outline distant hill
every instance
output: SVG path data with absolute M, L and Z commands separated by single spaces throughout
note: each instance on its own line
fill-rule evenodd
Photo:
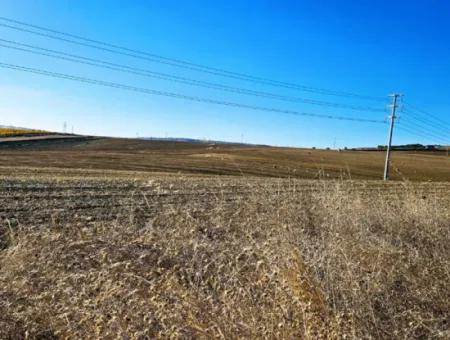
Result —
M 208 140 L 198 139 L 179 137 L 164 137 L 166 138 L 158 137 L 143 137 L 138 139 L 157 141 L 181 142 L 197 144 L 207 144 L 228 145 L 239 145 L 260 146 L 270 146 L 268 145 L 262 144 L 240 143 L 236 142 L 232 142 L 213 140 Z

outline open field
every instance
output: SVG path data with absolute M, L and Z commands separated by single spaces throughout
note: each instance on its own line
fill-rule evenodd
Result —
M 212 176 L 100 170 L 17 168 L 1 167 L 0 176 L 0 338 L 214 338 L 325 338 L 430 339 L 449 338 L 450 286 L 450 182 L 399 182 L 283 179 L 240 176 Z
M 118 139 L 83 137 L 5 142 L 0 144 L 0 164 L 4 166 L 72 168 L 138 171 L 172 173 L 276 177 L 307 178 L 381 179 L 383 171 L 385 152 L 378 152 L 318 150 L 239 145 L 150 141 L 130 139 Z M 450 181 L 450 158 L 443 152 L 412 152 L 398 151 L 393 153 L 392 160 L 393 165 L 391 173 L 393 179 L 420 181 L 418 180 Z
M 66 1 L 0 0 L 0 92 L 0 340 L 450 340 L 450 47 L 450 1 Z
M 60 136 L 31 138 L 12 138 L 0 145 L 0 338 L 131 338 L 238 338 L 417 339 L 450 337 L 449 319 L 450 311 L 450 159 L 442 153 L 394 152 L 393 182 L 385 183 L 379 180 L 384 160 L 384 152 L 345 152 L 238 145 L 224 145 Z

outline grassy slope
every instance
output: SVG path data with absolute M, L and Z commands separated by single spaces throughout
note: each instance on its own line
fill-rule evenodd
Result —
M 216 145 L 147 141 L 128 139 L 109 139 L 104 138 L 93 140 L 76 140 L 63 143 L 56 141 L 45 144 L 36 142 L 24 147 L 13 149 L 0 149 L 0 164 L 7 166 L 56 167 L 105 169 L 215 174 L 271 176 L 275 177 L 324 178 L 344 178 L 379 179 L 382 175 L 385 154 L 380 152 L 335 151 L 229 145 Z M 396 179 L 450 181 L 450 157 L 446 157 L 444 153 L 432 153 L 394 152 L 392 159 L 393 164 L 392 177 Z

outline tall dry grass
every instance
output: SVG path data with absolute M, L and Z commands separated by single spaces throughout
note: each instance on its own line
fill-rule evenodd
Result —
M 233 338 L 376 339 L 449 338 L 450 283 L 450 210 L 447 202 L 436 196 L 417 193 L 406 185 L 399 193 L 368 192 L 353 188 L 352 182 L 326 182 L 315 191 L 297 190 L 294 184 L 289 191 L 266 190 L 263 186 L 249 187 L 255 194 L 236 197 L 231 201 L 219 196 L 205 203 L 194 200 L 162 206 L 147 219 L 142 218 L 138 210 L 131 212 L 129 223 L 96 223 L 89 227 L 84 225 L 12 226 L 3 236 L 5 247 L 0 253 L 0 338 L 114 338 L 135 339 L 158 338 Z

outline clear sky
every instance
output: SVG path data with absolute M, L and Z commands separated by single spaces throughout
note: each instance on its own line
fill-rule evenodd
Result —
M 203 1 L 136 1 L 1 0 L 0 16 L 160 55 L 223 69 L 296 84 L 386 98 L 386 103 L 373 101 L 331 96 L 257 84 L 188 70 L 96 50 L 0 27 L 0 38 L 183 77 L 283 95 L 382 109 L 386 112 L 363 112 L 269 99 L 208 89 L 57 60 L 0 47 L 0 62 L 13 64 L 182 94 L 286 110 L 384 120 L 387 116 L 388 93 L 397 92 L 404 94 L 404 99 L 448 122 L 450 102 L 450 3 L 443 0 L 415 1 L 324 0 L 320 1 Z M 294 146 L 355 146 L 385 144 L 387 137 L 387 125 L 322 119 L 224 106 L 144 94 L 41 76 L 0 68 L 0 124 L 61 131 L 66 120 L 69 132 L 73 125 L 75 133 L 133 137 L 164 136 L 199 138 Z M 432 143 L 432 138 L 421 138 L 398 130 L 393 143 L 421 142 Z M 408 118 L 406 113 L 400 112 L 400 123 Z

